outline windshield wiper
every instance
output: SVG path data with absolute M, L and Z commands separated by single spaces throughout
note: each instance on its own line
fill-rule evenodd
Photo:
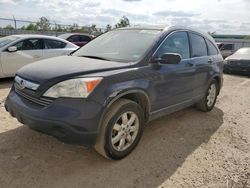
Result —
M 83 57 L 90 58 L 103 60 L 110 61 L 110 60 L 102 57 L 89 55 L 84 55 L 79 57 Z

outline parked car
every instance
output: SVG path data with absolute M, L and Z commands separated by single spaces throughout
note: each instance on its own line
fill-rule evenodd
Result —
M 73 43 L 78 46 L 82 47 L 83 46 L 89 42 L 93 39 L 93 36 L 87 34 L 75 33 L 67 33 L 65 34 L 59 35 L 58 37 L 69 41 Z
M 0 38 L 0 78 L 7 77 L 13 77 L 18 69 L 26 65 L 34 62 L 40 60 L 56 56 L 67 55 L 79 47 L 65 40 L 55 37 L 40 35 L 13 35 L 9 36 Z
M 229 56 L 231 55 L 241 48 L 246 47 L 250 47 L 250 40 L 248 39 L 224 39 L 224 42 L 219 42 L 217 43 L 218 47 L 219 48 L 224 59 Z M 217 40 L 219 40 L 218 38 Z
M 223 59 L 214 41 L 209 35 L 184 27 L 152 28 L 148 27 L 142 28 L 131 27 L 110 31 L 100 36 L 69 56 L 58 57 L 40 61 L 24 67 L 17 72 L 14 84 L 5 102 L 5 109 L 22 123 L 27 125 L 31 128 L 53 136 L 65 142 L 89 145 L 94 147 L 101 155 L 110 159 L 121 159 L 130 153 L 137 145 L 142 135 L 144 125 L 151 120 L 187 107 L 193 105 L 202 111 L 207 112 L 213 109 L 222 85 Z
M 226 58 L 224 62 L 224 72 L 229 73 L 241 73 L 250 75 L 250 48 L 242 48 L 238 50 L 234 53 L 234 54 Z
M 217 43 L 217 45 L 219 48 L 223 57 L 224 58 L 225 58 L 231 55 L 236 51 L 235 49 L 235 45 L 231 43 L 226 44 L 222 43 Z

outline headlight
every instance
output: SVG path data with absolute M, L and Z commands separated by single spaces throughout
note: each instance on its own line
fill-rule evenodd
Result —
M 224 64 L 228 64 L 228 60 L 225 59 L 224 62 Z
M 79 98 L 86 98 L 94 89 L 100 82 L 103 79 L 100 77 L 94 77 L 90 78 L 79 78 L 63 81 L 53 86 L 49 89 L 47 90 L 43 96 L 47 97 L 56 98 L 62 97 Z

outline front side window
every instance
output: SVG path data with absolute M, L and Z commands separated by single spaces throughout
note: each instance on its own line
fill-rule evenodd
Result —
M 210 43 L 210 41 L 206 39 L 206 41 L 208 49 L 208 55 L 217 55 L 218 53 L 217 49 L 216 48 L 212 43 L 211 41 Z
M 187 32 L 176 32 L 167 37 L 165 41 L 161 44 L 160 48 L 158 49 L 156 53 L 156 57 L 160 57 L 159 58 L 165 53 L 177 53 L 181 55 L 182 59 L 185 59 L 190 58 L 189 43 Z
M 45 49 L 57 49 L 64 48 L 66 45 L 67 44 L 61 41 L 48 39 L 44 39 L 45 47 Z
M 127 29 L 120 29 L 116 30 L 110 31 L 102 35 L 91 41 L 77 51 L 72 55 L 82 57 L 86 56 L 98 58 L 125 63 L 134 62 L 138 60 L 143 57 L 147 50 L 158 40 L 160 35 L 163 32 L 159 30 Z
M 17 50 L 34 50 L 43 49 L 43 43 L 41 39 L 28 39 L 21 41 L 14 45 L 17 47 Z
M 198 57 L 207 56 L 207 48 L 204 38 L 202 36 L 192 33 L 190 33 L 190 40 L 192 48 L 191 48 L 192 53 L 192 57 Z

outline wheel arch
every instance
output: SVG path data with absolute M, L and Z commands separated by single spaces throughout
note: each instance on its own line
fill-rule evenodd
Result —
M 212 79 L 216 80 L 217 83 L 219 88 L 217 92 L 218 95 L 220 93 L 221 85 L 222 83 L 220 82 L 222 82 L 220 76 L 218 75 L 216 75 L 211 79 L 214 80 Z
M 148 95 L 145 91 L 138 89 L 134 89 L 132 90 L 131 90 L 115 92 L 108 97 L 108 98 L 105 102 L 104 107 L 105 105 L 105 109 L 103 113 L 99 123 L 98 130 L 100 130 L 101 124 L 105 115 L 112 105 L 121 98 L 128 99 L 135 102 L 140 105 L 144 113 L 144 122 L 147 122 L 149 118 L 150 112 L 150 104 L 151 106 L 150 100 Z
M 212 76 L 211 77 L 207 84 L 207 89 L 212 81 L 213 80 L 215 80 L 216 81 L 218 86 L 218 90 L 217 94 L 219 95 L 220 94 L 220 90 L 222 86 L 223 82 L 222 84 L 223 79 L 222 81 L 222 75 L 216 74 Z

